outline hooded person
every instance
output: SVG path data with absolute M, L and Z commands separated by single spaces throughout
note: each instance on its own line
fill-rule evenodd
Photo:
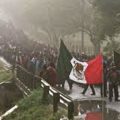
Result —
M 50 63 L 48 67 L 47 68 L 47 82 L 52 86 L 56 86 L 57 80 L 57 74 L 54 63 Z
M 109 100 L 111 103 L 113 95 L 113 91 L 114 91 L 115 101 L 118 101 L 118 95 L 119 97 L 118 88 L 120 76 L 118 71 L 117 70 L 116 66 L 114 65 L 113 64 L 109 71 L 107 76 L 109 81 Z

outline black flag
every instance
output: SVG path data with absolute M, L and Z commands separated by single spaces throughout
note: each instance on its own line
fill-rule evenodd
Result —
M 114 52 L 114 62 L 116 67 L 120 70 L 120 54 L 115 51 Z
M 58 77 L 62 80 L 67 77 L 69 77 L 70 71 L 71 73 L 72 66 L 70 62 L 72 58 L 72 57 L 71 53 L 70 53 L 62 40 L 61 41 L 59 52 L 59 55 L 57 65 L 57 69 Z

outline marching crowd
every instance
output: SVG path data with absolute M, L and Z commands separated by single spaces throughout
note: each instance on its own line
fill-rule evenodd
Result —
M 60 81 L 57 76 L 56 65 L 57 61 L 58 53 L 56 49 L 49 46 L 46 46 L 42 44 L 40 44 L 38 48 L 37 48 L 32 51 L 28 51 L 22 48 L 17 48 L 17 47 L 10 44 L 5 44 L 7 45 L 1 45 L 0 49 L 0 54 L 4 56 L 13 66 L 13 70 L 15 67 L 15 63 L 16 63 L 22 66 L 27 69 L 27 70 L 33 74 L 38 75 L 45 79 L 50 85 L 55 86 L 60 83 Z M 115 101 L 119 101 L 119 94 L 118 87 L 120 83 L 119 81 L 120 77 L 120 73 L 118 68 L 114 64 L 112 57 L 108 57 L 110 58 L 104 57 L 103 68 L 103 78 L 104 82 L 101 86 L 101 95 L 105 97 L 109 96 L 109 101 L 112 101 L 113 96 L 115 97 L 114 99 Z M 77 58 L 78 60 L 83 61 L 87 61 L 93 58 L 95 56 L 88 56 L 84 54 L 81 54 L 81 55 L 73 53 Z M 91 88 L 93 93 L 91 94 L 94 95 L 95 95 L 95 91 L 93 85 L 90 85 Z M 84 90 L 83 90 L 82 94 L 86 94 L 85 93 L 89 85 L 86 85 Z M 72 83 L 69 84 L 70 87 L 70 89 L 72 89 L 72 85 L 70 85 L 70 84 L 74 84 Z
M 8 45 L 8 44 L 4 46 L 3 45 L 1 53 L 5 58 L 6 59 L 13 65 L 13 71 L 14 69 L 16 64 L 18 64 L 26 69 L 30 72 L 35 75 L 37 75 L 45 79 L 50 85 L 55 86 L 57 82 L 57 73 L 55 68 L 56 58 L 57 56 L 56 55 L 57 53 L 55 49 L 48 46 L 43 45 L 41 44 L 39 49 L 32 51 L 25 50 L 21 48 L 17 48 L 16 46 Z M 41 52 L 38 52 L 39 51 Z

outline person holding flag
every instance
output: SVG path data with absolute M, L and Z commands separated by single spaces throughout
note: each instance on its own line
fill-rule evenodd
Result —
M 118 99 L 119 95 L 118 90 L 119 76 L 119 74 L 117 70 L 117 68 L 114 64 L 110 69 L 108 73 L 109 87 L 109 100 L 111 103 L 113 95 L 113 91 L 114 89 L 115 101 L 120 101 Z
M 82 93 L 84 95 L 86 92 L 89 86 L 90 86 L 91 90 L 92 90 L 92 94 L 90 95 L 95 95 L 95 90 L 93 85 L 87 85 L 89 84 L 85 85 L 85 87 Z
M 80 84 L 90 85 L 99 84 L 103 83 L 103 58 L 101 54 L 97 56 L 94 59 L 87 62 L 81 62 L 77 60 L 73 57 L 72 56 L 68 50 L 67 49 L 65 45 L 61 39 L 60 51 L 57 64 L 57 70 L 58 76 L 61 81 L 64 85 L 65 82 L 63 81 L 68 80 L 69 86 L 71 90 L 72 84 L 74 82 Z M 95 94 L 94 91 L 93 94 Z
M 63 89 L 64 88 L 65 80 L 69 81 L 68 82 L 69 87 L 70 91 L 72 88 L 72 84 L 73 82 L 69 80 L 69 75 L 71 71 L 72 67 L 71 63 L 70 62 L 71 58 L 72 60 L 72 55 L 71 54 L 68 50 L 63 41 L 64 40 L 61 40 L 59 52 L 59 56 L 57 62 L 57 77 L 58 75 L 59 84 L 62 84 Z
M 120 54 L 115 51 L 114 52 L 114 61 L 111 68 L 109 69 L 108 73 L 107 78 L 109 81 L 108 80 L 109 84 L 109 100 L 111 103 L 113 95 L 113 89 L 114 91 L 115 101 L 119 101 L 118 97 L 119 97 L 118 85 L 120 84 Z
M 69 76 L 71 80 L 75 81 L 75 82 L 84 84 L 89 85 L 99 84 L 103 83 L 103 58 L 101 54 L 97 56 L 95 56 L 97 57 L 87 62 L 81 62 L 77 60 L 74 58 L 72 58 L 71 63 L 73 67 Z

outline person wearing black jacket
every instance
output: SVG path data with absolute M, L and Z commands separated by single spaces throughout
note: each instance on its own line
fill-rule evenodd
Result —
M 111 67 L 108 73 L 108 77 L 107 75 L 109 82 L 109 100 L 111 103 L 113 95 L 113 89 L 114 91 L 115 101 L 120 101 L 118 99 L 119 95 L 118 90 L 119 80 L 120 76 L 119 78 L 119 73 L 116 67 L 117 66 L 112 66 L 112 69 Z

